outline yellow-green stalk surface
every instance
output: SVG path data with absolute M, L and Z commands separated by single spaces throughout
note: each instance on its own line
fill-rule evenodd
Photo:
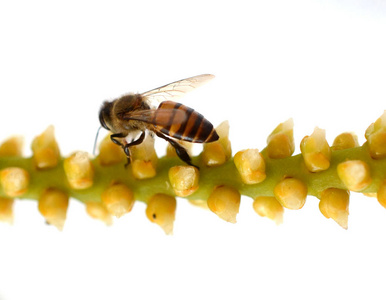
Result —
M 104 140 L 112 144 L 94 158 L 84 152 L 74 154 L 66 158 L 60 157 L 60 151 L 50 152 L 50 161 L 55 161 L 54 155 L 58 155 L 57 164 L 52 164 L 47 168 L 38 167 L 34 156 L 30 158 L 20 157 L 19 143 L 10 143 L 10 149 L 5 149 L 0 157 L 0 198 L 39 199 L 46 189 L 57 189 L 70 197 L 84 202 L 89 212 L 92 203 L 100 203 L 98 213 L 89 214 L 110 224 L 109 210 L 104 210 L 103 196 L 110 187 L 119 184 L 126 187 L 126 194 L 133 194 L 133 199 L 147 203 L 156 194 L 183 197 L 193 200 L 206 201 L 217 187 L 226 186 L 231 190 L 254 199 L 263 196 L 276 197 L 280 204 L 287 208 L 284 198 L 289 197 L 298 197 L 301 202 L 306 194 L 320 198 L 326 189 L 354 190 L 363 193 L 377 193 L 386 178 L 386 159 L 383 154 L 386 150 L 386 140 L 380 139 L 379 135 L 385 130 L 378 121 L 366 133 L 367 142 L 360 147 L 355 143 L 344 143 L 345 138 L 354 138 L 352 134 L 344 134 L 343 142 L 339 141 L 339 147 L 334 143 L 328 158 L 329 164 L 326 169 L 312 168 L 303 153 L 292 156 L 284 155 L 280 158 L 272 154 L 272 146 L 261 151 L 253 150 L 248 157 L 248 161 L 263 160 L 263 167 L 259 168 L 262 180 L 253 181 L 245 180 L 245 174 L 251 173 L 251 163 L 235 163 L 233 157 L 227 158 L 220 163 L 208 164 L 207 157 L 216 157 L 216 147 L 206 147 L 204 154 L 192 157 L 192 161 L 199 169 L 183 164 L 179 158 L 166 156 L 156 159 L 153 153 L 149 159 L 140 151 L 149 151 L 149 144 L 139 145 L 136 150 L 136 157 L 149 167 L 155 170 L 155 175 L 142 179 L 138 179 L 138 169 L 133 173 L 133 165 L 125 167 L 126 162 L 121 157 L 117 160 L 104 158 L 111 151 L 116 151 L 110 140 Z M 275 143 L 276 148 L 293 149 L 291 121 L 285 126 L 278 126 L 270 137 L 285 135 L 286 139 L 278 139 Z M 350 167 L 350 162 L 358 162 L 365 167 L 362 175 L 367 181 L 359 189 L 351 187 L 348 182 L 356 179 L 358 168 Z M 230 143 L 228 139 L 228 130 L 223 130 L 220 140 L 222 144 L 227 145 L 227 154 L 231 155 Z M 24 175 L 15 179 L 16 185 L 8 178 L 10 170 Z M 53 130 L 47 130 L 50 142 L 47 147 L 52 147 L 52 138 Z M 320 135 L 322 151 L 325 151 L 324 135 Z M 303 203 L 289 208 L 300 209 Z M 311 163 L 317 164 L 319 158 L 315 157 Z M 238 158 L 245 151 L 234 155 Z M 238 209 L 231 214 L 237 215 Z M 20 190 L 12 190 L 17 188 L 20 184 Z M 302 189 L 294 191 L 298 186 Z M 220 197 L 228 197 L 226 193 Z M 232 217 L 232 223 L 237 220 Z M 303 148 L 304 153 L 309 149 Z M 40 154 L 45 150 L 39 149 Z M 284 182 L 289 185 L 281 186 Z M 370 138 L 375 134 L 377 138 Z M 124 212 L 131 211 L 131 207 Z

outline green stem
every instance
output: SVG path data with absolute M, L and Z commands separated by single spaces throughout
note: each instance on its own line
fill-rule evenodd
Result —
M 366 189 L 360 192 L 369 193 L 377 192 L 380 183 L 386 176 L 386 159 L 375 160 L 370 157 L 367 145 L 349 149 L 334 151 L 332 153 L 331 165 L 328 170 L 316 173 L 309 172 L 306 168 L 301 154 L 282 159 L 268 159 L 263 149 L 262 153 L 265 159 L 267 177 L 261 184 L 247 185 L 242 182 L 232 159 L 218 167 L 206 167 L 200 163 L 200 157 L 194 157 L 192 161 L 200 167 L 200 176 L 199 189 L 187 198 L 192 199 L 207 199 L 214 187 L 218 185 L 227 185 L 235 188 L 243 195 L 253 198 L 260 196 L 272 196 L 275 185 L 282 179 L 286 177 L 293 177 L 301 180 L 308 186 L 308 194 L 319 197 L 321 192 L 328 188 L 346 188 L 338 177 L 336 169 L 338 164 L 347 160 L 361 160 L 367 163 L 370 167 L 373 181 Z M 71 197 L 83 202 L 92 201 L 100 201 L 103 190 L 114 181 L 124 183 L 131 188 L 137 200 L 146 202 L 154 193 L 162 193 L 174 196 L 174 191 L 170 185 L 168 175 L 170 167 L 183 164 L 178 158 L 163 157 L 159 159 L 157 166 L 157 175 L 152 179 L 138 180 L 133 177 L 130 167 L 125 168 L 123 163 L 106 167 L 99 166 L 98 157 L 92 161 L 95 169 L 94 185 L 86 190 L 75 190 L 70 187 L 63 169 L 63 158 L 57 167 L 47 170 L 37 170 L 34 166 L 32 158 L 12 157 L 0 157 L 0 169 L 8 167 L 22 167 L 30 173 L 30 185 L 28 191 L 19 198 L 28 199 L 38 199 L 43 190 L 49 187 L 56 187 L 67 193 Z M 0 196 L 5 196 L 3 191 L 0 186 Z

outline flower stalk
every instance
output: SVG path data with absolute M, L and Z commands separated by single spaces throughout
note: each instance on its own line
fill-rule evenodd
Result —
M 126 161 L 109 139 L 103 140 L 99 154 L 96 158 L 84 152 L 78 152 L 62 158 L 53 138 L 53 128 L 45 131 L 34 145 L 35 151 L 31 158 L 20 157 L 20 139 L 13 139 L 0 145 L 0 187 L 0 199 L 7 199 L 2 201 L 1 220 L 12 220 L 12 198 L 41 200 L 46 191 L 58 191 L 67 197 L 83 202 L 89 215 L 111 225 L 111 220 L 131 211 L 135 201 L 143 201 L 149 205 L 148 218 L 163 228 L 165 232 L 172 233 L 175 206 L 174 197 L 184 197 L 193 202 L 205 203 L 208 199 L 207 207 L 221 218 L 232 223 L 236 222 L 240 195 L 246 196 L 254 200 L 254 208 L 259 215 L 267 217 L 281 224 L 284 209 L 299 209 L 305 204 L 307 195 L 323 200 L 321 211 L 327 217 L 331 218 L 344 228 L 347 228 L 349 190 L 375 194 L 379 192 L 378 201 L 386 207 L 385 187 L 386 171 L 386 139 L 381 138 L 386 130 L 385 115 L 369 127 L 366 133 L 367 142 L 359 147 L 355 135 L 346 133 L 340 136 L 330 147 L 325 139 L 324 131 L 317 129 L 315 133 L 302 141 L 302 153 L 292 156 L 293 146 L 292 120 L 280 124 L 269 137 L 269 145 L 261 151 L 255 149 L 241 150 L 232 158 L 227 123 L 220 128 L 221 141 L 216 146 L 206 147 L 203 153 L 192 158 L 192 163 L 200 169 L 185 165 L 179 158 L 172 155 L 157 158 L 151 140 L 135 150 L 135 163 L 125 167 Z M 50 202 L 48 219 L 59 228 L 63 226 L 66 215 L 66 200 L 58 200 L 62 208 L 58 213 L 54 207 L 55 200 Z M 326 191 L 338 191 L 345 191 L 344 201 L 338 197 L 326 196 Z M 170 209 L 162 210 L 162 203 L 170 203 Z M 148 166 L 144 170 L 138 169 L 140 165 Z M 154 209 L 160 217 L 154 218 Z

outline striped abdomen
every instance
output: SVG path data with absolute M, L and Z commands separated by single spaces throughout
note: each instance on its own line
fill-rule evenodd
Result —
M 216 141 L 219 137 L 214 129 L 212 124 L 199 113 L 191 108 L 176 102 L 166 101 L 161 103 L 156 111 L 154 118 L 154 124 L 156 129 L 167 135 L 176 139 L 196 143 L 204 143 Z

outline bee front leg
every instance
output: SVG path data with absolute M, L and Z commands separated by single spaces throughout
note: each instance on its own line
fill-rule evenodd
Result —
M 199 167 L 192 164 L 191 159 L 185 148 L 182 146 L 177 142 L 172 139 L 169 138 L 161 133 L 157 131 L 155 131 L 156 135 L 161 138 L 162 138 L 167 141 L 172 145 L 176 152 L 176 153 L 180 159 L 189 165 L 196 167 L 198 170 L 199 168 Z
M 131 162 L 131 158 L 130 160 L 131 155 L 129 147 L 138 145 L 142 143 L 145 137 L 145 131 L 143 131 L 138 139 L 129 143 L 127 143 L 124 145 L 122 145 L 122 147 L 127 157 L 127 163 L 125 165 L 126 168 Z

